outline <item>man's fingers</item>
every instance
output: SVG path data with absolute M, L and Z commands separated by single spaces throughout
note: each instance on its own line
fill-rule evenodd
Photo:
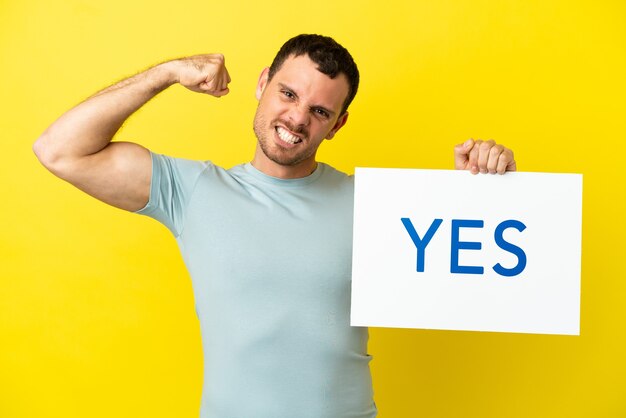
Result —
M 225 67 L 222 67 L 220 71 L 216 77 L 215 76 L 216 81 L 215 88 L 214 90 L 218 91 L 222 91 L 228 89 L 228 85 L 230 82 L 230 77 Z
M 486 170 L 491 174 L 495 174 L 497 172 L 497 168 L 499 161 L 500 156 L 503 152 L 505 148 L 502 145 L 496 144 L 489 151 L 489 152 Z
M 228 87 L 229 79 L 228 75 L 220 74 L 215 75 L 209 75 L 206 80 L 200 86 L 203 91 L 211 95 L 218 97 L 222 96 L 228 93 L 229 91 Z
M 497 169 L 496 170 L 498 174 L 503 174 L 507 171 L 516 171 L 517 169 L 516 164 L 513 153 L 510 149 L 506 148 L 500 155 L 498 159 Z
M 204 81 L 205 86 L 205 90 L 209 92 L 212 92 L 218 89 L 217 83 L 216 81 L 215 74 L 209 74 L 207 77 L 205 83 Z
M 495 144 L 495 141 L 489 140 L 481 143 L 479 147 L 478 154 L 478 158 L 477 163 L 479 172 L 484 174 L 488 171 L 487 169 L 490 152 L 492 148 Z
M 231 82 L 231 78 L 225 66 L 224 69 L 226 78 L 226 82 L 229 83 Z
M 225 95 L 229 93 L 229 88 L 225 88 L 225 89 L 220 90 L 211 94 L 215 96 L 216 97 L 220 97 Z
M 474 145 L 470 151 L 469 154 L 468 168 L 469 168 L 472 174 L 477 174 L 479 171 L 478 161 L 479 155 L 480 147 L 483 142 L 482 140 L 475 140 Z
M 469 169 L 472 174 L 482 173 L 503 174 L 507 171 L 516 171 L 517 168 L 513 153 L 510 149 L 491 140 L 486 141 L 469 139 L 465 142 L 454 147 L 455 165 L 455 169 L 460 170 Z
M 210 87 L 207 83 L 203 83 L 202 87 L 201 85 L 202 92 L 210 95 L 216 97 L 220 97 L 225 95 L 229 93 L 229 89 L 228 87 L 220 88 L 216 88 Z

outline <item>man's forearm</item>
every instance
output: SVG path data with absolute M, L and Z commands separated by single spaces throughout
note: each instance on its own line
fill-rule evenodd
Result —
M 50 126 L 46 130 L 37 141 L 34 146 L 34 150 L 38 157 L 44 164 L 52 166 L 74 158 L 79 158 L 99 152 L 109 144 L 115 134 L 127 118 L 156 95 L 177 81 L 176 74 L 173 70 L 175 63 L 171 61 L 158 65 L 127 79 L 121 81 L 97 93 L 64 114 Z

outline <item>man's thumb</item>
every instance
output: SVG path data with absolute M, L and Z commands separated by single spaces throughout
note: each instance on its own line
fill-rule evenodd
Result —
M 474 139 L 469 139 L 463 143 L 459 144 L 454 147 L 454 151 L 455 169 L 464 169 L 469 157 L 468 156 L 474 145 Z
M 468 139 L 468 140 L 461 144 L 456 145 L 455 148 L 455 154 L 460 156 L 469 154 L 469 153 L 473 147 L 474 143 L 474 139 Z

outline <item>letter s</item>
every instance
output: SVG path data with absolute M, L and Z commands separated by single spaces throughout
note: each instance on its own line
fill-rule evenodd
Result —
M 525 252 L 519 247 L 508 242 L 503 239 L 503 231 L 509 228 L 514 228 L 521 232 L 525 230 L 526 226 L 522 222 L 515 220 L 506 220 L 498 225 L 494 233 L 495 242 L 500 248 L 515 255 L 518 259 L 518 264 L 514 267 L 509 269 L 505 268 L 499 263 L 493 266 L 493 270 L 498 274 L 508 277 L 516 276 L 521 273 L 526 268 L 527 258 Z

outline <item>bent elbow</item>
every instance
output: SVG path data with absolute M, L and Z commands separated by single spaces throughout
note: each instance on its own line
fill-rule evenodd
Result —
M 59 163 L 60 157 L 54 150 L 50 145 L 51 139 L 45 131 L 33 144 L 32 149 L 35 155 L 41 164 L 47 169 L 54 174 L 58 176 L 60 171 L 59 167 Z
M 32 147 L 32 149 L 35 155 L 40 162 L 45 165 L 44 162 L 44 151 L 45 147 L 43 137 L 45 136 L 42 134 L 34 143 Z

